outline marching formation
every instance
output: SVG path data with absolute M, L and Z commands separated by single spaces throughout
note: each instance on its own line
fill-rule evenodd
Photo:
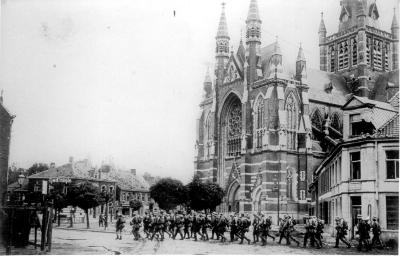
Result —
M 323 247 L 324 221 L 314 216 L 305 216 L 305 230 L 303 243 L 296 239 L 294 233 L 300 233 L 295 231 L 296 221 L 291 217 L 285 215 L 279 224 L 279 229 L 277 234 L 272 232 L 272 217 L 261 214 L 255 214 L 252 221 L 249 214 L 233 214 L 228 217 L 222 214 L 215 213 L 210 214 L 198 213 L 193 211 L 189 214 L 179 212 L 171 214 L 162 211 L 156 214 L 147 212 L 142 216 L 134 214 L 130 224 L 135 241 L 144 238 L 151 240 L 155 239 L 162 242 L 167 234 L 169 238 L 176 239 L 190 239 L 206 241 L 211 240 L 218 240 L 222 242 L 230 241 L 231 242 L 240 241 L 239 244 L 246 242 L 255 244 L 260 243 L 264 247 L 267 243 L 267 239 L 274 241 L 278 239 L 277 243 L 281 243 L 283 238 L 288 246 L 294 241 L 299 247 L 302 243 L 304 247 L 311 246 L 319 249 Z M 360 219 L 357 227 L 360 238 L 358 249 L 360 250 L 364 247 L 369 251 L 376 243 L 382 248 L 382 243 L 379 237 L 380 233 L 380 226 L 375 217 L 371 226 L 367 220 Z M 339 247 L 339 241 L 345 243 L 347 247 L 352 247 L 346 238 L 349 228 L 346 221 L 340 218 L 336 218 L 336 242 L 335 247 Z M 122 231 L 125 226 L 125 219 L 119 214 L 116 224 L 116 239 L 122 239 Z M 374 236 L 371 243 L 369 243 L 369 230 L 371 229 Z M 251 228 L 252 234 L 252 240 L 247 236 Z M 141 236 L 141 228 L 146 237 Z M 229 238 L 224 234 L 229 233 Z M 209 238 L 209 230 L 212 234 Z

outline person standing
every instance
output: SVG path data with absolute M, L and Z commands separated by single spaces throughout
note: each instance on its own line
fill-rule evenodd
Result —
M 191 237 L 190 232 L 192 223 L 192 219 L 190 215 L 186 214 L 184 220 L 184 237 L 185 239 L 187 235 L 187 239 L 190 239 Z
M 173 236 L 173 238 L 174 240 L 179 232 L 179 234 L 182 240 L 184 239 L 184 235 L 182 234 L 182 230 L 184 226 L 184 221 L 183 216 L 179 214 L 175 216 L 175 223 L 174 221 L 175 228 L 175 232 Z
M 116 225 L 116 235 L 117 235 L 116 239 L 122 240 L 122 232 L 125 226 L 125 220 L 124 220 L 122 215 L 119 214 L 117 218 Z
M 102 213 L 100 213 L 99 218 L 99 227 L 104 227 L 104 217 Z

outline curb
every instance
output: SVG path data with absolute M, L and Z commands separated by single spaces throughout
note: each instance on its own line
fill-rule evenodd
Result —
M 85 229 L 80 228 L 76 228 L 60 227 L 52 227 L 55 229 L 67 230 L 76 231 L 83 231 L 90 232 L 107 233 L 114 233 L 114 231 L 108 230 L 98 230 L 92 229 L 88 228 L 90 229 L 83 228 Z

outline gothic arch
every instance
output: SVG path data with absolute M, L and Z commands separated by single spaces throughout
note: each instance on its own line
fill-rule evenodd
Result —
M 297 145 L 297 134 L 299 117 L 298 112 L 299 114 L 299 108 L 297 100 L 293 91 L 290 91 L 286 97 L 285 102 L 285 107 L 287 123 L 286 128 L 287 126 L 287 149 L 294 150 L 296 149 Z
M 331 115 L 330 124 L 330 126 L 341 133 L 342 133 L 342 123 L 339 113 L 335 112 Z
M 317 109 L 319 108 L 315 109 L 311 115 L 312 133 L 312 139 L 315 140 L 319 140 L 319 138 L 322 134 L 323 130 L 323 127 L 324 119 L 319 109 Z
M 259 185 L 253 190 L 251 195 L 253 204 L 253 211 L 257 212 L 261 212 L 262 208 L 261 207 L 261 199 L 262 189 L 262 185 Z
M 210 143 L 213 139 L 213 134 L 212 119 L 211 112 L 208 112 L 207 116 L 205 117 L 204 128 L 204 140 L 203 144 L 205 149 L 205 156 L 209 157 L 210 155 Z
M 227 191 L 227 201 L 228 211 L 233 211 L 238 212 L 239 210 L 239 197 L 240 183 L 236 180 L 235 180 L 230 183 L 228 188 Z
M 254 142 L 255 148 L 259 148 L 258 149 L 262 148 L 263 144 L 263 137 L 265 134 L 266 123 L 265 112 L 265 101 L 264 97 L 261 92 L 257 97 L 254 102 L 253 109 L 253 116 Z
M 220 115 L 220 134 L 222 147 L 222 151 L 221 155 L 236 156 L 240 154 L 241 150 L 241 146 L 242 124 L 242 104 L 240 98 L 235 93 L 230 93 L 225 100 L 222 107 Z

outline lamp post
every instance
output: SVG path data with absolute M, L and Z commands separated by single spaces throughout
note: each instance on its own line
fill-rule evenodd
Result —
M 18 177 L 18 183 L 20 187 L 20 193 L 19 200 L 22 202 L 24 200 L 22 192 L 22 185 L 24 184 L 24 180 L 26 179 L 25 175 L 21 174 Z

